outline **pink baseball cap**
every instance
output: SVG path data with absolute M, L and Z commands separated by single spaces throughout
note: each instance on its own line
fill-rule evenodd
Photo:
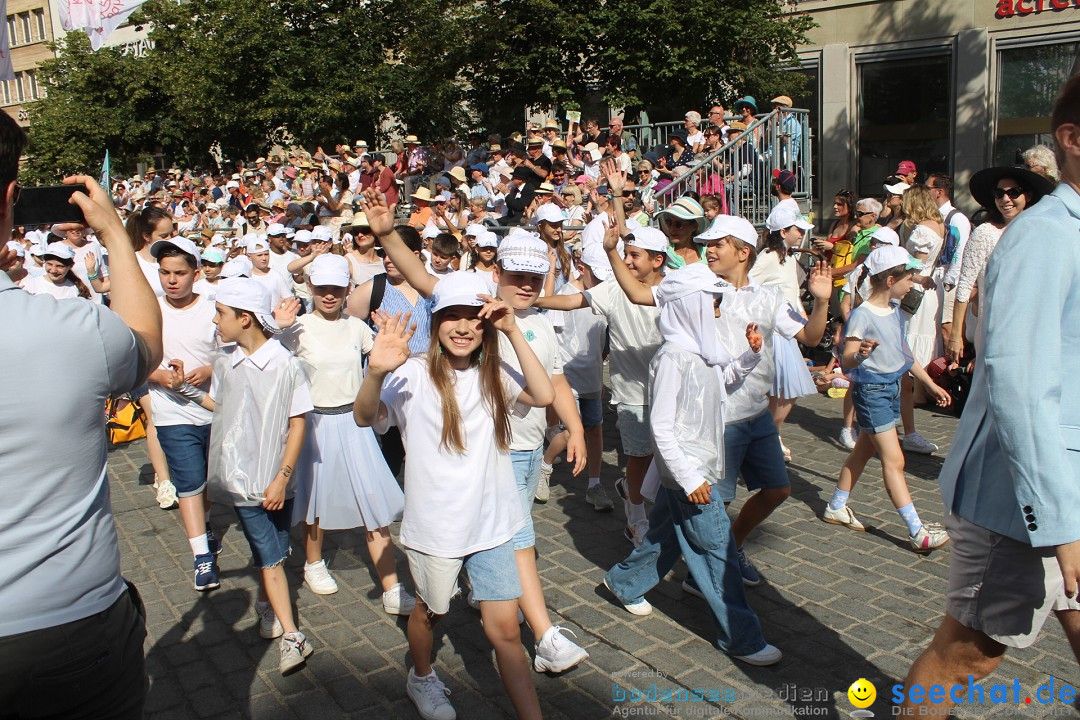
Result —
M 904 160 L 899 163 L 895 175 L 905 175 L 917 172 L 917 169 L 915 163 L 909 160 Z

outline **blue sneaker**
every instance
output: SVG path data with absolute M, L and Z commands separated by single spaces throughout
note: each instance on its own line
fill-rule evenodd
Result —
M 751 587 L 757 586 L 761 584 L 761 578 L 758 572 L 743 548 L 737 548 L 737 553 L 741 572 L 744 585 Z
M 215 535 L 208 524 L 207 525 L 206 533 L 209 550 L 215 557 L 221 554 L 222 548 L 220 541 Z
M 204 591 L 218 588 L 220 585 L 217 566 L 213 554 L 207 554 L 196 556 L 194 560 L 194 588 L 198 591 Z

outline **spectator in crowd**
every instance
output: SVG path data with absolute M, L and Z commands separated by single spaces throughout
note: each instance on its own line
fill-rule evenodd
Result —
M 726 112 L 723 104 L 718 102 L 712 105 L 708 113 L 709 126 L 718 130 L 721 134 L 722 143 L 727 141 L 728 126 L 726 120 Z
M 700 127 L 702 119 L 700 114 L 696 111 L 692 110 L 686 113 L 684 117 L 684 126 L 687 138 L 687 144 L 694 153 L 700 153 L 704 149 L 705 143 L 705 137 Z
M 145 612 L 137 592 L 120 576 L 120 555 L 109 495 L 104 405 L 107 397 L 137 388 L 161 361 L 161 316 L 155 296 L 139 268 L 131 243 L 107 193 L 89 176 L 66 178 L 65 183 L 86 186 L 71 198 L 109 252 L 111 271 L 110 307 L 76 300 L 60 301 L 19 291 L 5 273 L 0 272 L 0 304 L 8 345 L 0 357 L 0 371 L 13 381 L 5 391 L 5 432 L 0 435 L 0 453 L 7 471 L 1 481 L 6 499 L 0 512 L 0 544 L 5 556 L 0 571 L 0 596 L 4 609 L 0 625 L 0 699 L 6 712 L 44 714 L 56 717 L 95 716 L 135 720 L 141 718 L 148 685 L 144 667 Z M 12 205 L 18 191 L 17 172 L 27 137 L 12 118 L 0 116 L 0 271 L 12 267 L 17 253 L 6 246 L 12 232 Z M 41 403 L 41 388 L 49 387 L 51 401 Z M 64 442 L 42 441 L 63 436 Z
M 1053 150 L 1047 146 L 1040 144 L 1026 150 L 1020 155 L 1026 168 L 1043 176 L 1056 183 L 1059 179 L 1059 169 Z
M 834 197 L 833 210 L 835 218 L 829 229 L 827 237 L 815 239 L 813 247 L 824 256 L 826 260 L 830 259 L 833 253 L 835 245 L 839 242 L 852 240 L 857 229 L 856 202 L 857 198 L 853 192 L 848 190 L 839 190 Z
M 777 115 L 778 119 L 780 166 L 794 171 L 799 163 L 802 150 L 802 126 L 795 114 L 790 112 L 793 102 L 789 96 L 781 95 L 772 99 L 773 108 Z
M 944 343 L 948 343 L 952 325 L 952 316 L 956 284 L 959 277 L 962 258 L 972 227 L 970 220 L 958 209 L 953 206 L 951 200 L 953 185 L 952 178 L 939 172 L 928 176 L 926 185 L 937 203 L 939 211 L 947 227 L 946 241 L 943 246 L 938 261 L 938 266 L 942 269 L 941 276 L 941 331 Z
M 909 160 L 904 160 L 899 163 L 896 171 L 894 175 L 909 186 L 913 186 L 917 184 L 917 167 L 915 163 Z
M 903 200 L 904 194 L 911 186 L 895 176 L 889 176 L 882 185 L 885 192 L 883 207 L 877 218 L 878 224 L 884 227 L 888 227 L 900 233 L 907 233 L 903 221 Z

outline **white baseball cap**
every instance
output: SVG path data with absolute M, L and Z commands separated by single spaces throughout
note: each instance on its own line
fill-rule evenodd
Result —
M 216 301 L 224 305 L 240 310 L 252 312 L 261 325 L 266 329 L 275 333 L 280 332 L 280 328 L 272 314 L 272 297 L 269 287 L 254 279 L 238 277 L 231 277 L 219 283 L 217 291 Z
M 239 189 L 239 184 L 236 180 L 231 180 L 226 183 L 226 190 L 233 189 Z
M 590 268 L 596 278 L 602 282 L 610 279 L 615 276 L 606 252 L 600 243 L 592 243 L 582 250 L 580 258 L 582 263 Z
M 341 287 L 349 287 L 351 279 L 348 259 L 343 256 L 331 254 L 324 254 L 315 258 L 311 265 L 309 279 L 312 285 L 320 286 L 327 285 Z
M 330 227 L 321 225 L 313 228 L 311 232 L 311 241 L 316 242 L 331 242 L 333 239 L 333 232 Z
M 510 272 L 524 272 L 544 275 L 549 272 L 551 265 L 548 255 L 548 245 L 535 234 L 524 230 L 516 230 L 508 235 L 499 245 L 497 261 L 501 269 Z
M 803 218 L 800 215 L 795 209 L 787 205 L 777 205 L 769 214 L 766 220 L 766 229 L 771 232 L 792 227 L 797 227 L 805 231 L 812 230 L 814 226 Z
M 756 248 L 759 244 L 759 233 L 749 221 L 741 217 L 729 215 L 718 215 L 709 228 L 704 232 L 696 236 L 694 240 L 704 244 L 712 240 L 717 240 L 731 236 Z
M 565 217 L 561 209 L 552 203 L 547 203 L 539 207 L 534 214 L 533 218 L 536 223 L 545 222 L 553 224 L 560 224 L 565 222 Z
M 268 226 L 266 233 L 268 236 L 287 235 L 288 231 L 283 224 L 279 223 L 273 223 Z
M 669 241 L 666 235 L 660 229 L 649 227 L 641 227 L 632 231 L 626 240 L 626 244 L 654 252 L 667 252 L 669 245 Z
M 443 277 L 436 283 L 431 297 L 433 313 L 452 306 L 464 306 L 479 307 L 484 305 L 485 301 L 479 298 L 479 294 L 493 295 L 494 289 L 485 274 L 480 273 L 460 271 L 451 273 Z
M 488 230 L 482 224 L 469 224 L 464 231 L 464 236 L 471 236 L 475 238 L 478 238 Z
M 905 182 L 900 182 L 892 185 L 887 184 L 883 185 L 884 189 L 889 193 L 895 195 L 902 195 L 912 187 Z
M 874 231 L 871 236 L 871 239 L 886 245 L 899 246 L 899 237 L 896 231 L 888 227 L 882 226 Z
M 245 255 L 240 255 L 227 261 L 223 267 L 220 275 L 225 278 L 250 277 L 253 270 L 253 265 L 250 259 Z
M 219 245 L 223 246 L 227 244 L 226 238 L 220 234 L 214 234 L 211 238 L 209 245 L 211 247 L 219 246 Z
M 6 247 L 14 251 L 17 257 L 25 257 L 25 250 L 22 245 L 17 242 L 13 240 L 7 242 Z
M 161 253 L 169 248 L 175 248 L 196 259 L 196 267 L 201 266 L 200 258 L 201 254 L 199 249 L 193 241 L 184 237 L 178 236 L 171 238 L 158 240 L 151 244 L 149 251 L 152 257 L 158 259 Z
M 870 252 L 865 262 L 867 268 L 870 274 L 874 275 L 902 265 L 907 270 L 921 270 L 924 266 L 922 262 L 912 257 L 906 249 L 890 245 L 886 245 Z
M 269 252 L 270 248 L 268 243 L 264 237 L 258 235 L 250 234 L 244 238 L 246 239 L 244 244 L 247 255 L 256 254 L 264 252 Z
M 62 260 L 67 260 L 74 261 L 75 255 L 74 250 L 66 244 L 61 242 L 52 242 L 47 245 L 43 254 L 44 256 L 55 257 Z
M 302 229 L 297 231 L 293 239 L 295 243 L 300 244 L 309 244 L 312 240 L 312 231 Z
M 432 239 L 439 235 L 442 231 L 435 225 L 430 223 L 425 225 L 421 234 L 421 239 Z
M 499 245 L 499 239 L 497 234 L 491 231 L 485 231 L 476 237 L 476 248 L 497 248 Z

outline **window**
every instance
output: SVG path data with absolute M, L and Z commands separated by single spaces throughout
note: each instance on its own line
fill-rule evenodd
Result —
M 952 80 L 951 59 L 948 54 L 925 57 L 876 59 L 858 64 L 858 165 L 857 186 L 862 197 L 879 197 L 883 194 L 882 183 L 885 178 L 894 174 L 900 161 L 908 159 L 917 163 L 920 179 L 933 172 L 951 173 L 952 119 Z
M 820 176 L 820 156 L 821 144 L 818 130 L 820 121 L 820 68 L 815 62 L 793 71 L 805 77 L 805 84 L 801 92 L 793 93 L 793 108 L 804 108 L 809 111 L 808 124 L 812 137 L 810 143 L 811 160 L 810 169 L 814 175 Z M 810 183 L 814 201 L 819 200 L 821 195 L 820 183 Z
M 997 93 L 997 132 L 993 160 L 995 165 L 1020 165 L 1020 152 L 1040 143 L 1053 146 L 1053 138 L 1050 133 L 1050 118 L 1056 94 L 1070 75 L 1080 47 L 1080 43 L 1062 43 L 1049 45 L 1023 47 L 1003 50 L 999 53 Z
M 12 48 L 19 44 L 18 40 L 16 19 L 14 15 L 9 15 L 7 18 L 9 40 L 9 44 Z
M 37 100 L 40 96 L 38 84 L 36 77 L 36 70 L 27 70 L 26 75 L 29 87 L 29 98 L 32 100 Z
M 35 29 L 37 34 L 37 40 L 45 40 L 47 36 L 46 30 L 45 15 L 44 9 L 38 9 L 33 11 Z
M 31 32 L 30 17 L 30 13 L 19 13 L 19 22 L 22 32 L 23 43 L 28 43 L 32 41 Z
M 11 81 L 3 81 L 2 83 L 3 101 L 4 105 L 12 105 Z
M 15 83 L 15 89 L 17 101 L 21 103 L 25 101 L 25 92 L 23 80 L 24 75 L 23 72 L 16 72 L 13 82 Z

